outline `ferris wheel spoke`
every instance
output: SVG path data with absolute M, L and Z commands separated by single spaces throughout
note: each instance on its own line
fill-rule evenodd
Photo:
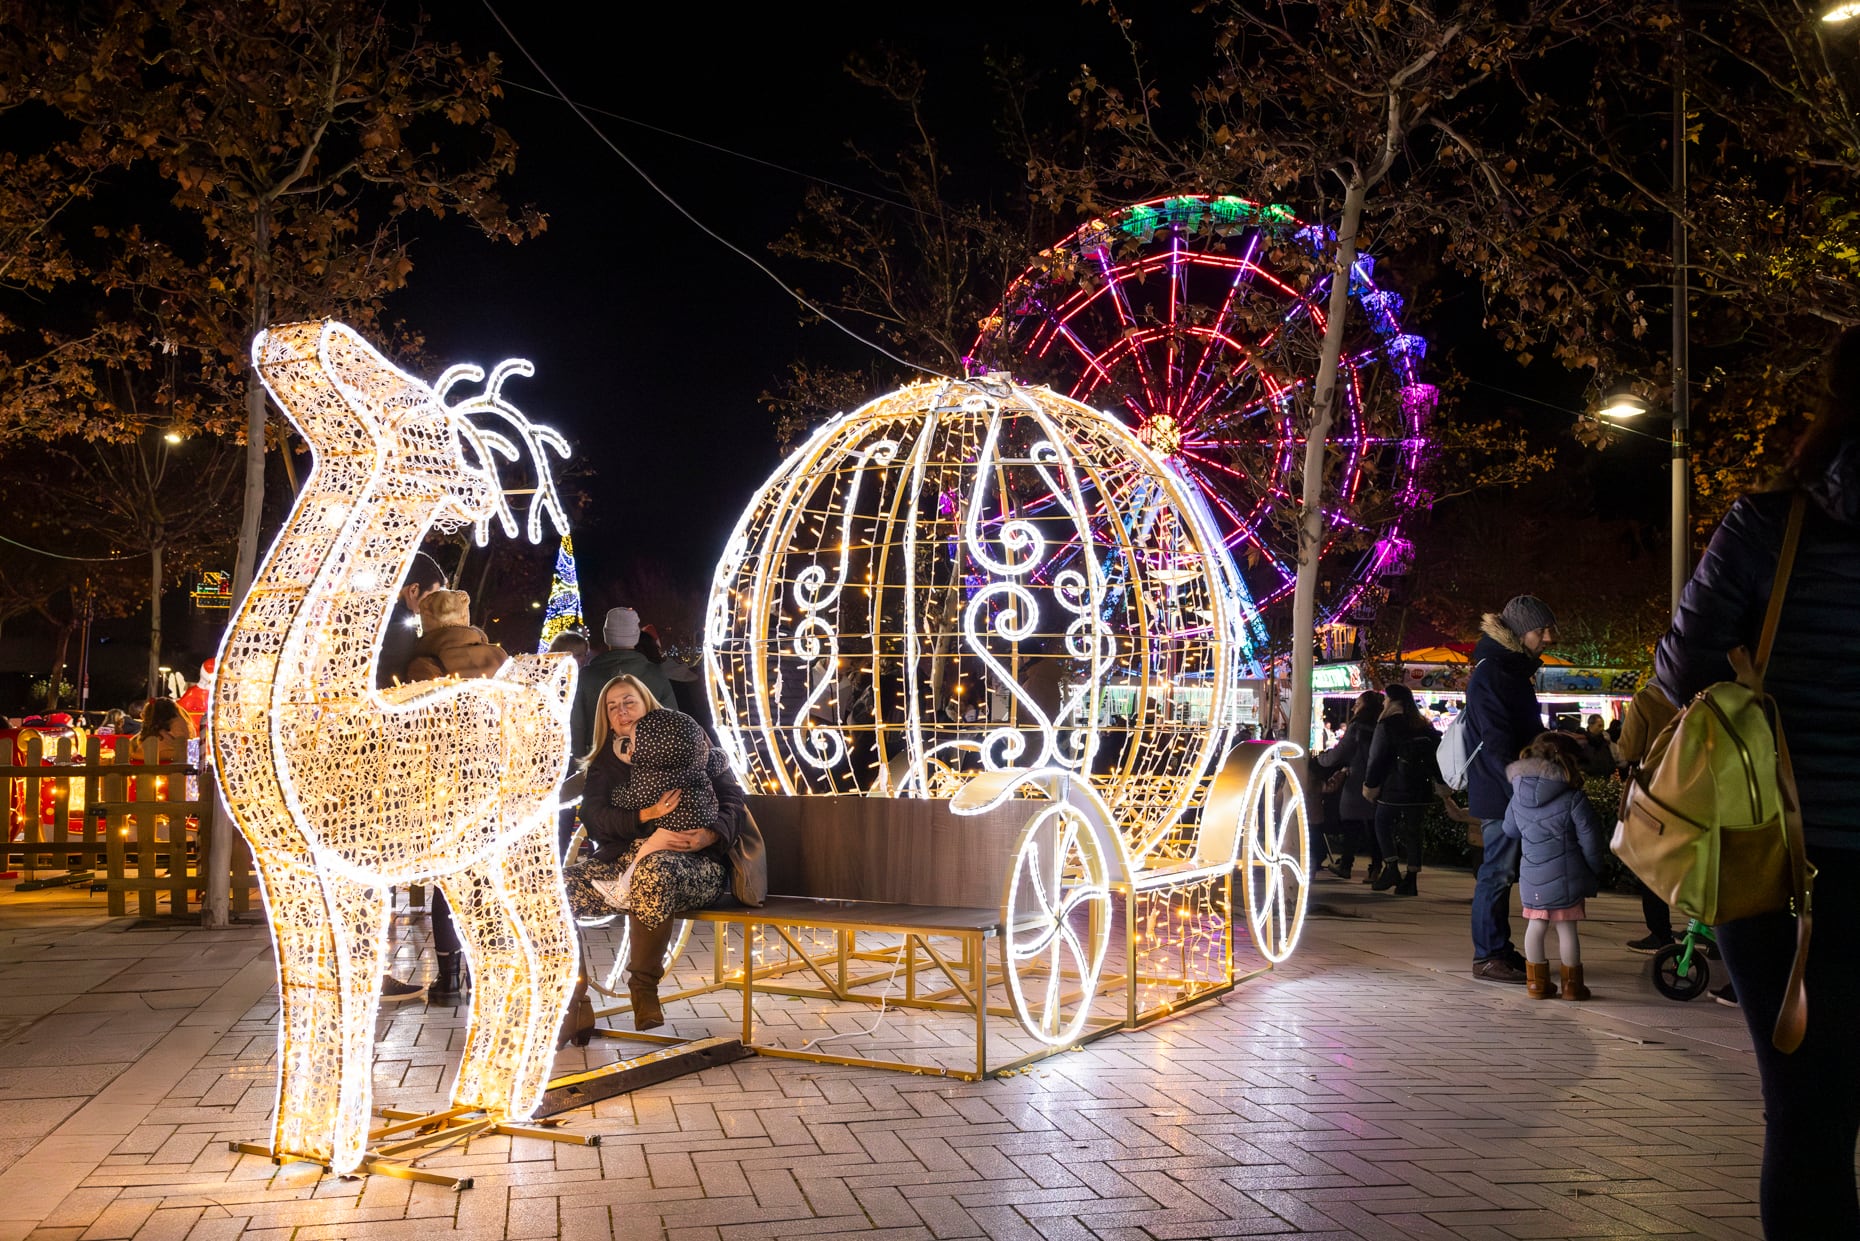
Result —
M 1108 252 L 1099 252 L 1100 269 L 1106 283 L 1106 290 L 1115 309 L 1126 341 L 1140 328 L 1122 280 L 1120 269 L 1110 263 Z M 1132 346 L 1130 350 L 1137 373 L 1152 412 L 1163 412 L 1163 404 L 1157 400 L 1157 388 L 1144 352 L 1140 347 Z
M 1192 379 L 1186 386 L 1182 403 L 1185 408 L 1193 401 L 1196 413 L 1206 406 L 1206 400 L 1196 396 L 1204 387 L 1215 384 L 1215 376 L 1212 364 L 1217 354 L 1217 347 L 1225 343 L 1231 346 L 1237 343 L 1231 335 L 1231 322 L 1242 289 L 1251 287 L 1252 277 L 1258 270 L 1254 262 L 1262 236 L 1256 232 L 1250 238 L 1246 250 L 1224 295 L 1223 302 L 1214 319 Z M 1191 414 L 1185 421 L 1191 421 L 1195 415 Z
M 1167 385 L 1162 412 L 1175 416 L 1177 412 L 1177 401 L 1182 389 L 1179 354 L 1183 304 L 1186 296 L 1186 283 L 1182 270 L 1182 240 L 1179 230 L 1171 230 L 1171 248 L 1169 266 L 1169 293 L 1167 347 L 1165 376 Z

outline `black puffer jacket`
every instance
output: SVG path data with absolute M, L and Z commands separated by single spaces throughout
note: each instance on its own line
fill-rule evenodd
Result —
M 1519 757 L 1521 751 L 1543 728 L 1542 714 L 1535 692 L 1535 676 L 1543 661 L 1525 651 L 1519 638 L 1506 627 L 1496 613 L 1485 614 L 1481 637 L 1473 652 L 1474 667 L 1467 684 L 1466 701 L 1468 745 L 1479 747 L 1473 757 L 1468 784 L 1470 811 L 1484 821 L 1502 820 L 1513 791 L 1505 769 Z
M 1777 703 L 1800 794 L 1808 844 L 1860 850 L 1860 800 L 1853 793 L 1853 774 L 1860 763 L 1860 443 L 1848 442 L 1822 479 L 1813 486 L 1765 685 Z M 1656 683 L 1672 702 L 1683 705 L 1707 685 L 1733 677 L 1726 652 L 1742 644 L 1755 652 L 1774 577 L 1790 506 L 1789 492 L 1745 496 L 1726 514 L 1683 593 L 1671 628 L 1656 653 Z
M 1364 778 L 1368 769 L 1370 748 L 1376 725 L 1375 719 L 1357 719 L 1353 717 L 1346 727 L 1342 737 L 1337 744 L 1320 754 L 1317 760 L 1321 767 L 1332 769 L 1345 766 L 1348 772 L 1339 800 L 1339 810 L 1342 820 L 1370 822 L 1374 817 L 1374 806 L 1363 797 Z
M 1377 804 L 1392 806 L 1427 806 L 1436 800 L 1433 785 L 1439 777 L 1436 755 L 1440 736 L 1425 720 L 1415 723 L 1402 713 L 1384 717 L 1378 722 L 1370 749 L 1369 763 L 1364 779 L 1365 787 L 1377 790 Z

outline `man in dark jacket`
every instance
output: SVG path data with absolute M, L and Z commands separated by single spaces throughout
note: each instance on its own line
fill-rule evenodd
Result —
M 446 589 L 449 580 L 436 561 L 424 552 L 416 552 L 397 596 L 381 639 L 376 662 L 376 687 L 385 689 L 408 679 L 408 666 L 420 634 L 417 610 L 421 599 L 434 592 Z M 381 999 L 382 1003 L 397 1003 L 412 1000 L 426 993 L 426 987 L 402 981 L 390 974 L 384 977 Z
M 1511 599 L 1500 612 L 1483 616 L 1482 636 L 1473 653 L 1474 668 L 1468 680 L 1466 702 L 1468 743 L 1476 747 L 1469 774 L 1470 811 L 1484 822 L 1484 854 L 1477 876 L 1471 915 L 1475 978 L 1519 984 L 1525 982 L 1524 960 L 1511 941 L 1509 922 L 1510 897 L 1519 873 L 1518 839 L 1504 835 L 1502 826 L 1512 789 L 1505 769 L 1544 727 L 1534 681 L 1544 651 L 1556 638 L 1555 618 L 1548 606 L 1535 596 L 1523 595 Z
M 570 731 L 574 757 L 578 759 L 586 755 L 592 743 L 593 728 L 602 690 L 609 681 L 621 675 L 632 675 L 642 682 L 663 707 L 676 710 L 678 706 L 673 687 L 661 667 L 638 649 L 641 635 L 640 617 L 633 608 L 617 607 L 609 610 L 605 617 L 603 635 L 609 649 L 590 661 L 581 674 L 571 712 Z
M 381 641 L 376 664 L 376 688 L 387 688 L 399 681 L 407 681 L 407 668 L 420 633 L 417 611 L 421 598 L 434 591 L 447 589 L 448 581 L 444 572 L 432 557 L 423 552 L 416 552 L 389 616 Z

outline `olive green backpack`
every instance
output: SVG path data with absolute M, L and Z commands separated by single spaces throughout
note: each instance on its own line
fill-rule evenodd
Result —
M 1803 975 L 1811 929 L 1812 868 L 1806 860 L 1798 798 L 1781 721 L 1763 685 L 1804 516 L 1805 496 L 1799 490 L 1794 497 L 1754 663 L 1745 647 L 1728 653 L 1736 678 L 1711 685 L 1678 711 L 1652 684 L 1642 690 L 1630 706 L 1623 730 L 1623 756 L 1640 761 L 1627 784 L 1611 848 L 1655 894 L 1708 926 L 1786 909 L 1797 916 L 1797 949 L 1785 1000 L 1771 1040 L 1780 1051 L 1793 1052 L 1802 1039 L 1807 1014 Z

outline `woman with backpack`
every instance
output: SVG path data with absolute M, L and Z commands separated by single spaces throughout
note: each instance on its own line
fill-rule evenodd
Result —
M 1359 840 L 1366 840 L 1371 860 L 1369 877 L 1364 881 L 1374 883 L 1383 867 L 1384 855 L 1371 829 L 1375 807 L 1363 797 L 1364 777 L 1368 767 L 1370 745 L 1384 702 L 1383 695 L 1372 690 L 1359 695 L 1340 742 L 1318 756 L 1317 762 L 1320 767 L 1333 770 L 1343 777 L 1339 800 L 1341 827 L 1333 873 L 1346 880 L 1350 877 Z
M 1766 1130 L 1759 1210 L 1769 1238 L 1860 1236 L 1860 1200 L 1855 1173 L 1856 1142 L 1860 1137 L 1860 1061 L 1853 1044 L 1860 1023 L 1860 994 L 1848 956 L 1860 933 L 1860 799 L 1854 795 L 1853 774 L 1860 746 L 1860 523 L 1860 328 L 1842 334 L 1830 360 L 1825 403 L 1797 445 L 1777 490 L 1743 497 L 1728 511 L 1695 569 L 1656 656 L 1656 684 L 1670 704 L 1686 704 L 1709 685 L 1733 678 L 1729 651 L 1757 648 L 1795 497 L 1805 493 L 1804 515 L 1764 681 L 1791 758 L 1808 861 L 1819 870 L 1813 889 L 1813 931 L 1806 956 L 1807 1023 L 1796 1050 L 1784 1054 L 1772 1042 L 1796 954 L 1797 920 L 1787 910 L 1724 922 L 1717 941 L 1751 1034 L 1762 1084 Z
M 1435 757 L 1440 738 L 1420 711 L 1413 694 L 1405 684 L 1391 683 L 1385 687 L 1386 703 L 1374 733 L 1364 783 L 1364 795 L 1375 804 L 1374 830 L 1385 864 L 1371 886 L 1376 891 L 1392 890 L 1397 897 L 1418 895 L 1417 878 L 1422 865 L 1422 824 L 1426 808 L 1435 801 L 1434 787 L 1439 778 Z

